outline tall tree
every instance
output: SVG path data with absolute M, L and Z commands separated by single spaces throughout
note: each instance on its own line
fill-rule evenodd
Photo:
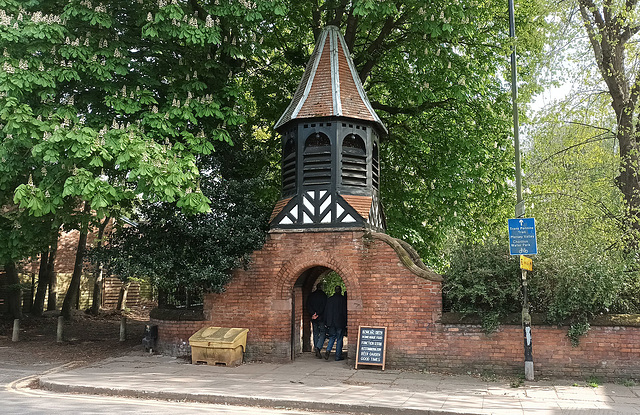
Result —
M 245 175 L 251 172 L 246 155 L 252 151 L 226 149 L 217 153 L 203 164 L 202 191 L 211 200 L 212 212 L 195 215 L 185 215 L 178 210 L 174 204 L 147 204 L 140 207 L 133 226 L 127 225 L 119 228 L 103 249 L 97 248 L 93 250 L 94 262 L 104 261 L 106 269 L 112 274 L 122 278 L 124 285 L 133 279 L 147 278 L 162 291 L 179 295 L 185 291 L 194 296 L 203 291 L 222 291 L 231 276 L 231 269 L 247 264 L 249 254 L 260 247 L 264 241 L 267 217 L 272 207 L 272 200 L 261 198 L 258 189 L 263 186 L 265 180 L 255 176 L 260 170 L 253 170 L 253 177 Z M 231 168 L 231 160 L 242 165 L 243 177 L 237 177 L 237 168 Z
M 0 62 L 5 70 L 0 73 L 0 156 L 19 173 L 13 182 L 0 180 L 0 186 L 27 215 L 36 216 L 55 212 L 78 229 L 83 220 L 76 210 L 86 200 L 100 218 L 136 203 L 140 196 L 153 202 L 166 201 L 195 212 L 207 210 L 207 200 L 200 191 L 196 160 L 214 149 L 212 141 L 231 141 L 230 129 L 247 122 L 249 136 L 264 138 L 259 144 L 271 162 L 279 146 L 269 131 L 288 103 L 299 80 L 319 29 L 326 24 L 340 25 L 370 99 L 390 130 L 389 139 L 383 143 L 383 195 L 391 233 L 416 243 L 433 261 L 449 229 L 458 226 L 482 234 L 480 223 L 491 221 L 509 198 L 511 189 L 505 184 L 512 174 L 508 89 L 501 83 L 508 64 L 507 10 L 504 4 L 466 0 L 435 2 L 374 0 L 305 2 L 172 0 L 142 1 L 114 0 L 102 5 L 86 0 L 0 0 Z M 518 27 L 524 97 L 536 86 L 531 75 L 541 49 L 544 10 L 538 0 L 519 5 Z M 20 144 L 21 152 L 11 152 L 8 146 Z
M 78 304 L 80 297 L 80 285 L 83 268 L 84 258 L 89 230 L 90 213 L 91 207 L 89 203 L 85 201 L 82 214 L 82 219 L 76 251 L 73 271 L 69 286 L 63 302 L 61 313 L 65 320 L 70 320 L 72 317 L 72 310 Z
M 91 312 L 97 315 L 102 304 L 103 292 L 103 263 L 99 261 L 95 264 L 94 275 L 94 283 L 92 299 Z M 96 241 L 96 246 L 99 250 L 104 243 L 105 233 L 111 219 L 110 217 L 106 217 L 99 226 Z
M 56 232 L 55 237 L 53 241 L 50 246 L 49 253 L 49 257 L 47 263 L 47 272 L 46 276 L 48 285 L 47 310 L 56 310 L 57 306 L 57 277 L 55 271 L 55 263 L 57 255 L 57 245 L 59 234 L 60 233 Z
M 22 288 L 20 282 L 19 275 L 14 262 L 6 262 L 4 265 L 4 269 L 7 279 L 7 285 L 6 289 L 8 290 L 7 303 L 10 315 L 15 319 L 22 319 Z
M 529 286 L 536 293 L 532 304 L 538 310 L 547 312 L 550 322 L 571 322 L 576 330 L 581 327 L 588 328 L 588 319 L 602 313 L 629 313 L 638 310 L 637 288 L 640 281 L 633 256 L 626 255 L 623 235 L 627 232 L 624 198 L 614 179 L 620 165 L 620 160 L 615 131 L 616 122 L 606 95 L 571 93 L 566 99 L 548 107 L 535 122 L 530 134 L 533 146 L 525 155 L 528 166 L 525 182 L 530 192 L 531 212 L 539 221 L 538 243 L 546 248 L 538 255 L 536 272 Z
M 200 191 L 196 158 L 211 153 L 214 141 L 230 141 L 227 128 L 243 121 L 240 111 L 244 95 L 234 76 L 246 59 L 234 45 L 245 24 L 258 25 L 261 17 L 239 2 L 224 4 L 201 4 L 196 1 L 112 1 L 105 4 L 82 0 L 0 0 L 0 65 L 0 174 L 1 204 L 4 212 L 34 218 L 55 214 L 67 229 L 82 227 L 89 219 L 77 209 L 85 202 L 91 205 L 94 216 L 116 215 L 141 200 L 174 202 L 188 213 L 208 211 L 208 201 Z M 43 249 L 39 246 L 8 244 L 9 261 L 18 260 Z M 14 219 L 7 219 L 7 231 L 13 227 Z
M 48 285 L 49 281 L 47 273 L 49 256 L 49 251 L 48 249 L 40 254 L 40 263 L 38 273 L 38 280 L 35 298 L 31 310 L 31 314 L 38 316 L 42 315 L 44 308 L 44 303 Z
M 640 94 L 640 73 L 638 69 L 638 49 L 636 43 L 640 29 L 639 9 L 637 0 L 629 0 L 624 2 L 584 0 L 577 0 L 582 22 L 587 33 L 596 63 L 611 99 L 611 104 L 616 116 L 616 127 L 615 134 L 619 145 L 620 157 L 620 167 L 616 182 L 624 196 L 627 208 L 627 224 L 631 231 L 630 246 L 637 247 L 640 237 L 640 164 L 639 119 L 638 98 Z
M 624 232 L 624 202 L 623 197 L 614 180 L 620 166 L 620 156 L 615 138 L 615 118 L 608 108 L 608 102 L 602 94 L 584 96 L 574 91 L 564 100 L 546 107 L 534 121 L 528 135 L 531 141 L 531 147 L 524 155 L 527 166 L 525 184 L 530 193 L 531 209 L 540 222 L 539 236 L 547 254 L 556 257 L 565 255 L 569 252 L 598 251 L 605 255 L 607 251 L 619 251 L 624 247 L 620 237 Z
M 49 218 L 36 218 L 22 213 L 18 207 L 7 201 L 6 194 L 0 191 L 0 262 L 6 270 L 10 287 L 8 292 L 9 302 L 12 306 L 11 311 L 15 318 L 20 318 L 21 314 L 20 308 L 15 304 L 21 304 L 21 289 L 19 275 L 21 267 L 18 262 L 29 256 L 36 257 L 40 251 L 46 249 L 51 240 L 52 233 Z M 3 198 L 6 204 L 2 203 Z
M 511 121 L 510 93 L 502 81 L 507 74 L 509 49 L 507 3 L 465 1 L 363 1 L 321 1 L 292 3 L 283 17 L 275 22 L 276 30 L 264 29 L 260 35 L 269 53 L 257 57 L 260 76 L 247 79 L 255 93 L 258 114 L 265 119 L 277 119 L 286 106 L 300 78 L 317 34 L 324 25 L 331 24 L 341 28 L 368 96 L 390 133 L 388 139 L 382 142 L 382 194 L 390 233 L 413 242 L 432 263 L 439 261 L 439 249 L 452 228 L 463 227 L 467 232 L 481 235 L 501 222 L 506 212 L 512 210 L 512 190 L 507 183 L 513 176 L 513 146 L 510 137 Z M 518 48 L 521 58 L 522 96 L 525 100 L 536 87 L 534 75 L 542 51 L 545 8 L 542 1 L 520 3 L 517 16 Z

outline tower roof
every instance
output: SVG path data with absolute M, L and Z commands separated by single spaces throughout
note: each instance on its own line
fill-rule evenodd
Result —
M 291 121 L 297 119 L 338 116 L 369 121 L 375 123 L 378 128 L 386 134 L 387 130 L 373 109 L 365 93 L 342 34 L 336 26 L 327 26 L 322 31 L 307 65 L 303 76 L 290 104 L 275 126 L 276 130 Z

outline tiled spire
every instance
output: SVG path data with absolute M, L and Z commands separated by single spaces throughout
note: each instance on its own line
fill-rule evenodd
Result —
M 322 31 L 309 61 L 302 79 L 289 106 L 276 124 L 276 130 L 293 120 L 299 119 L 337 116 L 369 121 L 374 123 L 385 135 L 387 130 L 373 109 L 365 93 L 342 34 L 336 26 L 327 26 Z

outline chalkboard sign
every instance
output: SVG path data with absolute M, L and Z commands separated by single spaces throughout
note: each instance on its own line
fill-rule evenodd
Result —
M 385 367 L 386 347 L 386 327 L 359 326 L 356 359 L 355 368 L 357 369 L 359 364 L 373 365 L 382 366 L 383 371 Z

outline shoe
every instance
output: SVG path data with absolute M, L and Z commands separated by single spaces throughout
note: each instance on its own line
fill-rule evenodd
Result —
M 324 357 L 325 360 L 328 360 L 329 358 L 329 352 L 326 352 L 323 357 Z
M 315 351 L 315 356 L 318 358 L 322 358 L 320 349 L 316 347 L 315 349 L 314 347 Z
M 343 361 L 344 359 L 344 357 L 339 357 L 341 358 L 337 358 L 334 360 L 339 361 Z

